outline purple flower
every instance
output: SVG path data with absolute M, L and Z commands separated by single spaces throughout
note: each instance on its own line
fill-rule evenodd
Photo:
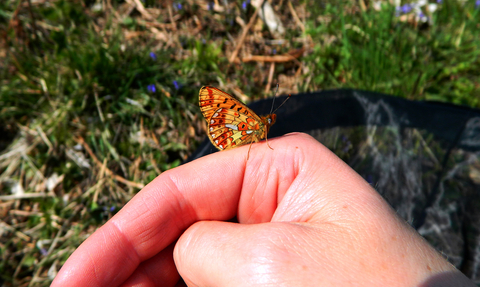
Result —
M 213 10 L 214 6 L 214 2 L 208 2 L 208 10 L 211 11 Z
M 147 86 L 147 90 L 152 93 L 155 93 L 156 92 L 156 88 L 154 84 L 151 84 Z
M 150 54 L 149 54 L 152 60 L 156 61 L 157 59 L 157 57 L 155 53 L 154 52 L 150 52 Z
M 181 86 L 175 79 L 173 82 L 173 84 L 176 90 L 179 90 Z
M 480 6 L 480 0 L 476 0 L 475 4 L 475 8 L 479 8 Z
M 242 4 L 242 9 L 245 10 L 246 10 L 248 5 L 250 2 L 250 0 L 245 0 L 247 1 L 243 1 Z
M 40 252 L 43 256 L 47 256 L 48 254 L 48 250 L 46 248 L 42 248 L 41 247 Z
M 437 3 L 440 4 L 444 1 L 442 0 L 437 0 Z
M 412 12 L 412 6 L 409 4 L 405 4 L 401 6 L 400 7 L 400 11 L 405 14 L 410 12 L 411 10 Z
M 183 6 L 182 5 L 181 3 L 176 3 L 176 8 L 179 10 L 181 10 Z
M 111 206 L 110 208 L 110 212 L 113 212 L 115 210 L 115 206 Z
M 274 48 L 273 50 L 272 48 L 272 54 L 274 54 L 274 56 L 277 52 L 278 51 Z

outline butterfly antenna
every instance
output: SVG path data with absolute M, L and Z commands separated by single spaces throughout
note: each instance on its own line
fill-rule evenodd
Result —
M 283 101 L 281 105 L 274 110 L 271 114 L 274 113 L 281 107 L 291 98 L 291 94 L 289 94 L 287 98 Z
M 277 81 L 276 88 L 276 90 L 273 98 L 270 114 L 274 113 L 273 112 L 273 109 L 276 96 L 276 95 L 278 91 L 279 85 Z

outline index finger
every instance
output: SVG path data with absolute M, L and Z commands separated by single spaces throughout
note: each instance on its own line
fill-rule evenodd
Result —
M 287 139 L 270 141 L 277 150 L 271 151 L 266 144 L 257 144 L 252 148 L 250 158 L 246 160 L 247 147 L 222 152 L 211 155 L 163 173 L 144 188 L 120 211 L 110 220 L 87 239 L 71 256 L 64 265 L 55 279 L 52 286 L 78 285 L 114 286 L 122 283 L 133 273 L 140 263 L 157 254 L 175 241 L 187 227 L 200 220 L 229 220 L 237 214 L 241 193 L 247 191 L 262 191 L 258 204 L 266 207 L 260 212 L 255 212 L 255 206 L 242 217 L 257 221 L 268 221 L 275 211 L 278 199 L 276 195 L 284 193 L 295 176 L 298 165 L 292 163 L 294 156 L 289 157 L 285 149 L 301 137 L 305 143 L 305 136 L 297 135 L 289 138 L 287 143 L 282 143 Z M 267 176 L 272 168 L 277 171 L 281 168 L 282 178 L 276 177 L 272 182 Z

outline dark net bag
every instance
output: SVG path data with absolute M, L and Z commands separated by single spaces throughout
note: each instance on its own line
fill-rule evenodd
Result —
M 368 181 L 406 221 L 410 224 L 453 264 L 475 282 L 480 284 L 480 110 L 442 103 L 411 101 L 376 93 L 354 90 L 336 90 L 294 95 L 277 113 L 277 121 L 268 134 L 270 138 L 293 132 L 304 132 L 310 134 L 335 153 Z M 217 151 L 207 138 L 188 161 Z M 258 114 L 268 114 L 273 100 L 267 99 L 248 105 Z M 280 97 L 277 102 L 282 102 L 285 97 Z

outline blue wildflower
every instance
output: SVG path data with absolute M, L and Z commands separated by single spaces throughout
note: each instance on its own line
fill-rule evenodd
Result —
M 250 2 L 250 0 L 246 0 L 248 1 L 243 1 L 242 4 L 242 9 L 245 10 L 246 10 L 248 5 Z
M 275 54 L 273 55 L 277 54 L 277 50 L 275 48 L 273 49 L 272 50 L 272 54 Z
M 444 1 L 442 0 L 437 0 L 436 2 L 439 4 L 440 4 Z
M 156 92 L 156 88 L 154 84 L 151 84 L 147 86 L 148 91 L 152 93 L 155 93 Z
M 214 6 L 214 2 L 208 2 L 208 10 L 211 11 L 213 10 Z
M 115 206 L 111 206 L 110 208 L 110 212 L 113 212 L 115 210 Z
M 173 84 L 176 90 L 179 90 L 181 86 L 175 79 L 173 82 Z
M 176 6 L 177 9 L 180 10 L 181 10 L 183 6 L 182 5 L 181 3 L 177 3 Z
M 409 4 L 405 4 L 400 7 L 401 12 L 405 14 L 410 12 L 411 10 L 412 12 L 412 6 Z
M 480 6 L 480 0 L 476 0 L 475 4 L 475 8 L 479 8 Z
M 154 52 L 150 52 L 150 54 L 149 54 L 152 60 L 156 61 L 157 59 L 157 57 L 155 53 Z

